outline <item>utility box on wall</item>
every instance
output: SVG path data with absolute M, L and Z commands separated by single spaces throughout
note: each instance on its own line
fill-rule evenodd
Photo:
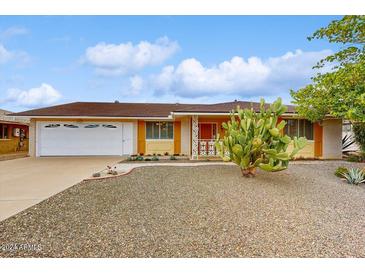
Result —
M 15 137 L 19 137 L 20 135 L 20 128 L 14 128 L 13 131 L 13 136 Z

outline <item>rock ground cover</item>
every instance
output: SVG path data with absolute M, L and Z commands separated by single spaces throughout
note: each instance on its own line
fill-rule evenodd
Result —
M 237 166 L 160 167 L 145 167 L 136 169 L 126 176 L 82 182 L 47 200 L 0 223 L 0 257 L 211 257 L 365 257 L 365 187 L 346 184 L 332 174 L 337 166 L 364 166 L 342 162 L 323 162 L 297 162 L 281 173 L 267 173 L 259 171 L 256 178 L 243 178 Z M 8 246 L 14 243 L 40 245 L 36 251 L 26 248 L 10 251 Z

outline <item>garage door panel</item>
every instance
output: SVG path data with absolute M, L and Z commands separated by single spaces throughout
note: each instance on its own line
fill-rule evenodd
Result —
M 123 154 L 123 123 L 69 123 L 69 128 L 63 123 L 56 123 L 61 126 L 55 127 L 46 127 L 50 124 L 42 122 L 43 123 L 39 123 L 38 146 L 38 156 L 66 156 L 89 155 L 122 155 Z

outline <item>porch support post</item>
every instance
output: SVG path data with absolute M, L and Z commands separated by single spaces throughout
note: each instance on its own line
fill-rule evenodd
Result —
M 198 121 L 198 117 L 197 115 L 193 115 L 192 118 L 192 152 L 191 159 L 193 160 L 197 160 L 198 158 L 198 142 L 199 130 Z

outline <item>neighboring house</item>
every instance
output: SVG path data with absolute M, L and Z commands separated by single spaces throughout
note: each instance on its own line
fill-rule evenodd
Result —
M 16 117 L 9 117 L 11 112 L 4 110 L 0 109 L 0 154 L 5 154 L 12 153 L 20 151 L 28 151 L 29 125 L 29 119 L 27 119 Z
M 222 123 L 229 120 L 229 112 L 238 105 L 242 108 L 253 108 L 259 111 L 259 103 L 253 103 L 238 101 L 214 104 L 164 104 L 142 103 L 110 103 L 78 102 L 33 110 L 12 114 L 16 117 L 30 117 L 30 156 L 64 156 L 95 155 L 166 154 L 181 154 L 188 155 L 193 159 L 216 155 L 214 140 L 218 134 L 223 135 Z M 288 106 L 288 111 L 279 119 L 285 119 L 288 123 L 285 129 L 285 133 L 291 136 L 305 136 L 309 141 L 299 156 L 310 158 L 342 158 L 341 150 L 342 120 L 329 118 L 314 124 L 297 116 L 293 106 Z

